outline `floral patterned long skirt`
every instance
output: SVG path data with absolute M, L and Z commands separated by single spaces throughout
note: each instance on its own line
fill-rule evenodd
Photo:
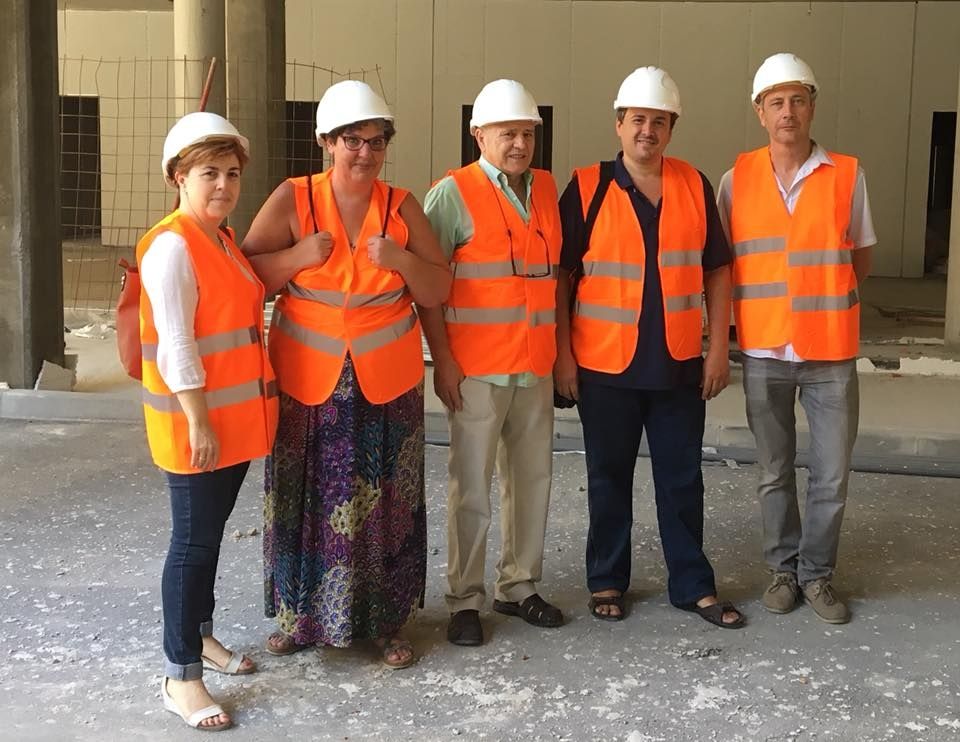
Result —
M 426 521 L 424 487 L 424 400 L 422 383 L 388 404 L 373 404 L 364 399 L 348 356 L 334 392 L 326 402 L 311 407 L 281 394 L 279 428 L 273 452 L 266 462 L 264 528 L 265 614 L 278 620 L 279 629 L 299 644 L 317 643 L 346 648 L 355 640 L 389 637 L 396 633 L 422 605 L 426 572 Z

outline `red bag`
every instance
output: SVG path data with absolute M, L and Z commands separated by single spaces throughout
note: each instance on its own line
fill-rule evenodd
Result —
M 141 286 L 140 276 L 136 264 L 131 265 L 124 259 L 120 259 L 119 264 L 124 270 L 121 280 L 121 289 L 116 311 L 116 325 L 118 350 L 120 361 L 128 375 L 137 380 L 142 380 L 142 351 L 140 337 L 139 307 Z

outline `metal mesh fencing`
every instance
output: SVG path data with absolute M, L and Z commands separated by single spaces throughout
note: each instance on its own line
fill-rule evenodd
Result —
M 208 61 L 179 59 L 92 59 L 64 57 L 60 58 L 61 198 L 60 224 L 63 242 L 64 308 L 77 312 L 109 310 L 115 305 L 120 286 L 119 259 L 133 260 L 134 247 L 142 235 L 171 209 L 175 192 L 164 183 L 160 165 L 163 142 L 169 127 L 183 114 L 196 109 L 201 90 L 177 94 L 187 76 L 202 78 Z M 242 131 L 269 131 L 267 150 L 243 180 L 243 191 L 256 194 L 230 217 L 241 236 L 265 197 L 285 178 L 329 168 L 314 135 L 316 105 L 327 86 L 344 79 L 364 79 L 383 94 L 379 67 L 341 72 L 314 64 L 291 61 L 286 63 L 286 95 L 283 100 L 271 100 L 254 82 L 263 78 L 249 73 L 252 62 L 226 60 L 228 118 Z M 388 160 L 380 177 L 390 180 L 392 163 Z

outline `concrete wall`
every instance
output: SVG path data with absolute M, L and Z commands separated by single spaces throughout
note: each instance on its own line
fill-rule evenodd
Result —
M 859 155 L 865 170 L 880 243 L 875 252 L 875 274 L 891 276 L 922 276 L 931 116 L 934 110 L 954 110 L 960 52 L 960 3 L 954 2 L 738 2 L 557 2 L 542 0 L 532 2 L 437 0 L 435 21 L 433 177 L 459 158 L 459 105 L 469 102 L 484 80 L 506 75 L 519 77 L 542 104 L 554 105 L 554 173 L 562 189 L 572 167 L 609 156 L 616 150 L 611 105 L 621 79 L 638 65 L 655 64 L 668 69 L 680 87 L 685 109 L 669 151 L 694 163 L 716 184 L 738 152 L 766 141 L 748 102 L 752 74 L 765 56 L 788 48 L 812 64 L 822 86 L 813 133 L 824 146 Z M 612 29 L 630 29 L 629 41 L 618 40 Z
M 761 145 L 765 138 L 748 104 L 752 74 L 765 56 L 788 48 L 812 63 L 822 87 L 813 132 L 823 145 L 860 156 L 865 169 L 880 243 L 875 256 L 876 274 L 891 276 L 922 275 L 931 118 L 935 110 L 955 110 L 960 54 L 960 2 L 641 2 L 586 0 L 286 0 L 287 61 L 322 66 L 350 76 L 379 67 L 379 74 L 366 76 L 396 110 L 399 135 L 391 151 L 385 176 L 421 195 L 435 178 L 459 164 L 461 105 L 470 102 L 484 82 L 504 75 L 522 80 L 542 104 L 554 106 L 553 171 L 561 189 L 573 167 L 610 156 L 616 151 L 611 104 L 621 79 L 638 65 L 655 64 L 670 70 L 680 88 L 685 108 L 670 151 L 695 163 L 716 183 L 739 151 Z M 82 48 L 98 58 L 171 54 L 172 13 L 86 13 L 69 11 L 61 15 L 61 53 L 74 58 Z M 338 74 L 288 64 L 287 98 L 315 101 Z M 106 23 L 125 32 L 102 33 Z
M 346 78 L 363 79 L 382 92 L 398 117 L 399 135 L 395 146 L 390 148 L 384 176 L 423 193 L 432 180 L 431 157 L 432 125 L 430 113 L 433 102 L 432 0 L 329 0 L 319 3 L 308 0 L 286 0 L 286 36 L 288 61 L 307 65 L 289 65 L 287 72 L 287 97 L 292 100 L 317 101 L 329 85 Z M 334 71 L 309 69 L 313 65 Z M 361 34 L 346 29 L 363 29 Z

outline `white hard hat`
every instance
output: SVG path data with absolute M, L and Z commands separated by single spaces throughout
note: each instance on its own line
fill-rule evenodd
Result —
M 795 83 L 809 87 L 814 97 L 819 89 L 811 67 L 801 59 L 792 53 L 777 53 L 767 58 L 759 67 L 754 77 L 751 98 L 752 102 L 758 103 L 763 94 L 776 86 Z
M 331 86 L 325 91 L 318 104 L 316 114 L 316 136 L 322 136 L 342 126 L 372 119 L 394 120 L 394 117 L 386 103 L 367 83 L 355 80 L 345 80 Z
M 655 66 L 647 66 L 636 69 L 623 80 L 614 103 L 614 109 L 639 108 L 647 108 L 666 111 L 679 116 L 682 112 L 678 87 L 667 72 Z
M 470 123 L 471 130 L 493 123 L 515 121 L 530 121 L 537 125 L 542 124 L 536 101 L 521 83 L 508 79 L 499 79 L 486 84 L 477 95 L 473 105 Z
M 171 183 L 167 167 L 188 147 L 211 138 L 228 137 L 236 139 L 244 151 L 249 155 L 249 140 L 240 134 L 236 128 L 223 117 L 211 112 L 195 112 L 183 116 L 171 127 L 165 139 L 163 147 L 162 168 L 164 178 Z

